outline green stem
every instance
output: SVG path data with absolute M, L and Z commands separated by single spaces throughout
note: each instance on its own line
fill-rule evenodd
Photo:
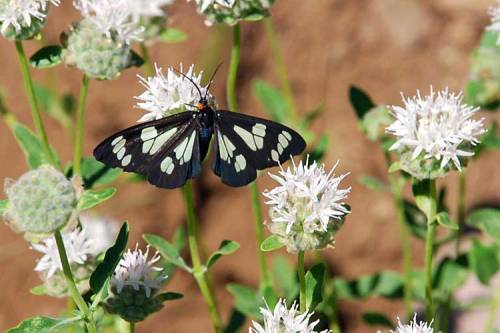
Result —
M 455 255 L 457 258 L 460 254 L 460 249 L 461 239 L 465 225 L 465 205 L 466 183 L 466 172 L 464 168 L 459 174 L 459 188 L 458 199 L 457 216 L 458 226 L 459 228 L 457 234 L 455 246 Z
M 299 279 L 300 291 L 299 297 L 300 303 L 300 311 L 303 312 L 307 311 L 306 304 L 306 294 L 305 273 L 304 256 L 304 251 L 299 251 L 298 253 L 297 266 L 297 270 Z
M 328 268 L 328 263 L 322 255 L 320 251 L 315 251 L 315 256 L 317 263 L 322 263 L 326 268 L 325 272 L 324 281 L 325 290 L 324 294 L 325 296 L 323 302 L 325 306 L 324 312 L 327 317 L 329 322 L 329 326 L 332 333 L 340 333 L 341 329 L 339 323 L 337 311 L 337 297 L 335 288 L 334 277 Z
M 208 307 L 215 333 L 222 333 L 222 326 L 216 303 L 214 294 L 212 289 L 211 289 L 206 276 L 206 268 L 202 264 L 199 247 L 197 240 L 197 223 L 194 208 L 191 183 L 189 180 L 183 187 L 183 195 L 187 211 L 188 237 L 189 248 L 193 266 L 193 274 Z
M 135 323 L 130 322 L 129 325 L 129 333 L 135 333 Z
M 229 69 L 227 81 L 226 94 L 227 94 L 228 106 L 231 111 L 238 112 L 238 106 L 236 90 L 236 84 L 240 62 L 241 46 L 241 29 L 239 23 L 233 27 L 232 41 L 232 45 Z
M 54 235 L 56 242 L 60 258 L 63 271 L 65 277 L 68 290 L 73 300 L 84 317 L 86 323 L 87 329 L 89 333 L 96 333 L 96 328 L 92 320 L 92 315 L 90 310 L 87 304 L 79 292 L 76 286 L 70 266 L 68 260 L 67 255 L 61 233 L 58 229 Z
M 434 319 L 435 312 L 432 295 L 433 258 L 434 242 L 437 224 L 436 223 L 435 218 L 437 206 L 437 202 L 436 185 L 435 180 L 430 180 L 430 191 L 429 196 L 430 204 L 427 212 L 424 212 L 427 219 L 427 232 L 425 250 L 425 257 L 424 280 L 425 287 L 426 309 L 425 308 L 426 318 L 429 322 Z
M 144 44 L 146 43 L 140 43 L 140 46 L 142 55 L 144 62 L 145 72 L 148 77 L 150 77 L 154 75 L 154 70 L 149 53 L 148 47 Z
M 22 41 L 16 41 L 15 44 L 19 60 L 20 68 L 23 80 L 24 86 L 28 99 L 31 111 L 34 124 L 38 135 L 41 141 L 43 151 L 49 163 L 57 167 L 54 157 L 50 149 L 46 132 L 43 123 L 37 101 L 33 83 L 31 76 L 27 59 L 23 48 Z
M 290 108 L 290 113 L 292 117 L 292 121 L 298 121 L 298 114 L 296 102 L 293 93 L 291 84 L 288 77 L 287 70 L 283 55 L 281 48 L 279 44 L 279 39 L 275 30 L 273 22 L 271 17 L 269 17 L 263 20 L 263 21 L 267 37 L 271 47 L 272 56 L 275 64 L 278 77 L 280 81 L 281 90 L 285 97 L 287 101 Z
M 500 308 L 500 288 L 497 287 L 495 293 L 493 301 L 491 307 L 490 313 L 488 318 L 484 329 L 484 333 L 490 333 L 494 331 L 494 327 L 496 319 L 497 319 Z
M 261 286 L 264 289 L 272 286 L 271 281 L 267 267 L 265 253 L 259 248 L 264 240 L 264 233 L 263 216 L 259 198 L 259 190 L 256 182 L 252 182 L 250 185 L 250 188 L 252 200 L 252 205 L 254 217 L 256 236 L 256 242 L 258 255 L 259 267 Z
M 88 94 L 89 82 L 89 77 L 84 73 L 81 86 L 80 91 L 79 101 L 77 113 L 76 128 L 74 144 L 75 145 L 74 150 L 73 169 L 73 173 L 79 175 L 81 172 L 81 163 L 83 147 L 84 118 L 86 102 Z

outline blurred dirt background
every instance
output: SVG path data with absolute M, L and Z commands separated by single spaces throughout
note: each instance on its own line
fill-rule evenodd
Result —
M 330 265 L 337 274 L 349 278 L 386 269 L 400 269 L 401 256 L 398 226 L 391 198 L 368 190 L 357 183 L 359 175 L 370 174 L 385 178 L 386 173 L 383 158 L 374 144 L 367 142 L 359 131 L 347 98 L 348 86 L 353 83 L 365 88 L 378 103 L 400 104 L 400 91 L 413 95 L 418 88 L 426 92 L 431 84 L 438 89 L 448 86 L 454 90 L 462 90 L 467 80 L 469 56 L 488 20 L 486 9 L 494 0 L 278 0 L 272 13 L 300 110 L 305 111 L 324 102 L 326 110 L 315 126 L 330 135 L 332 145 L 325 161 L 329 165 L 340 159 L 339 172 L 352 172 L 347 180 L 353 188 L 348 201 L 354 211 L 337 237 L 337 249 L 326 251 Z M 218 298 L 224 319 L 228 319 L 232 298 L 223 286 L 229 281 L 257 285 L 258 272 L 249 193 L 246 188 L 235 189 L 224 186 L 208 171 L 198 185 L 203 190 L 197 200 L 204 242 L 209 250 L 215 249 L 223 238 L 238 241 L 243 246 L 237 253 L 224 259 L 216 266 L 214 274 Z M 32 295 L 28 290 L 41 282 L 33 270 L 37 256 L 23 239 L 4 225 L 0 225 L 0 296 L 0 331 L 12 327 L 22 319 L 37 314 L 56 315 L 65 302 Z M 132 231 L 131 247 L 146 232 L 170 237 L 177 226 L 186 222 L 180 191 L 163 191 L 144 184 L 120 186 L 118 195 L 98 210 L 102 214 L 130 222 Z M 133 108 L 134 96 L 143 91 L 135 76 L 140 70 L 128 70 L 116 81 L 91 83 L 86 119 L 85 153 L 90 154 L 96 143 L 113 132 L 133 124 L 143 112 Z M 185 273 L 177 273 L 167 288 L 184 293 L 185 299 L 173 303 L 138 326 L 138 332 L 211 332 L 209 317 L 194 281 Z M 178 0 L 169 9 L 170 25 L 188 32 L 189 40 L 181 44 L 156 44 L 151 52 L 153 59 L 163 67 L 197 63 L 207 50 L 204 44 L 216 28 L 207 28 L 195 11 L 193 3 Z M 250 89 L 251 79 L 261 77 L 278 84 L 263 27 L 260 23 L 243 24 L 242 64 L 238 82 L 240 107 L 243 112 L 263 115 Z M 6 104 L 21 121 L 31 124 L 29 111 L 22 86 L 13 44 L 1 39 L 0 43 L 1 65 L 0 86 L 6 94 Z M 498 155 L 484 154 L 469 170 L 467 202 L 468 207 L 487 201 L 499 201 Z M 394 317 L 402 314 L 402 303 L 377 299 L 359 303 L 341 303 L 340 311 L 347 332 L 374 332 L 360 323 L 360 313 L 369 309 L 384 311 Z M 18 178 L 26 169 L 24 158 L 4 123 L 0 124 L 0 178 Z M 45 36 L 50 44 L 57 42 L 59 33 L 79 17 L 68 0 L 61 7 L 51 10 Z M 46 118 L 50 139 L 65 160 L 71 158 L 71 141 L 53 120 Z M 60 90 L 78 93 L 81 75 L 76 69 L 58 68 L 58 83 Z M 221 59 L 225 64 L 213 89 L 220 106 L 225 106 L 225 73 L 229 59 L 229 38 L 222 46 Z M 414 264 L 421 265 L 423 261 L 423 243 L 414 240 Z M 449 202 L 454 203 L 456 174 L 447 178 L 450 185 Z M 272 185 L 266 175 L 259 180 L 261 190 Z M 28 55 L 37 49 L 37 42 L 27 42 Z M 34 71 L 36 80 L 46 80 L 44 72 Z

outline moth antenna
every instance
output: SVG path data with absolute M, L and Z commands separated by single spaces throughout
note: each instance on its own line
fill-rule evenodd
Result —
M 206 100 L 210 88 L 214 78 L 216 74 L 222 65 L 224 63 L 222 62 L 218 64 L 211 77 L 209 81 L 209 83 L 206 89 L 206 90 L 204 98 Z
M 180 71 L 174 68 L 173 69 L 173 70 L 182 76 L 187 79 L 194 85 L 198 92 L 200 96 L 200 99 L 203 99 L 203 94 L 202 94 L 200 89 L 198 85 L 189 77 Z

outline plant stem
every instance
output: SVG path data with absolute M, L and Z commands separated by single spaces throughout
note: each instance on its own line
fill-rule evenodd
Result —
M 79 102 L 77 112 L 76 128 L 74 144 L 75 145 L 74 150 L 73 169 L 73 173 L 79 175 L 81 172 L 81 163 L 83 147 L 84 118 L 86 102 L 88 94 L 89 82 L 89 77 L 84 73 L 83 77 L 80 90 Z
M 297 270 L 299 279 L 300 291 L 299 297 L 300 301 L 300 311 L 303 312 L 307 311 L 306 306 L 306 294 L 305 273 L 304 256 L 304 251 L 299 251 L 298 253 L 297 266 Z
M 68 290 L 73 300 L 84 317 L 86 324 L 87 329 L 89 333 L 96 333 L 96 328 L 92 320 L 92 315 L 90 310 L 87 304 L 79 292 L 76 286 L 71 270 L 68 260 L 67 255 L 61 233 L 58 229 L 54 235 L 56 242 L 60 258 L 63 271 L 65 277 Z
M 240 24 L 238 24 L 233 27 L 231 55 L 228 75 L 227 82 L 226 92 L 227 96 L 228 106 L 231 111 L 238 112 L 238 106 L 236 90 L 236 84 L 240 62 L 241 44 L 241 31 Z
M 431 201 L 427 212 L 424 212 L 427 219 L 427 232 L 425 250 L 425 257 L 424 280 L 425 287 L 426 307 L 426 319 L 429 323 L 434 317 L 434 307 L 432 295 L 433 259 L 434 241 L 436 233 L 436 227 L 437 227 L 435 219 L 437 203 L 436 185 L 435 180 L 430 180 L 430 192 L 427 198 Z
M 412 254 L 410 240 L 411 240 L 409 227 L 406 218 L 404 208 L 404 203 L 401 192 L 400 180 L 399 176 L 389 174 L 389 180 L 392 194 L 397 212 L 400 229 L 403 257 L 403 268 L 404 286 L 403 293 L 406 318 L 411 319 L 414 313 L 412 295 L 413 297 L 412 275 Z M 388 168 L 391 163 L 390 155 L 385 152 L 385 157 Z
M 285 63 L 282 51 L 279 44 L 279 40 L 271 17 L 264 19 L 263 21 L 267 37 L 271 47 L 272 56 L 274 61 L 278 77 L 280 81 L 281 90 L 285 97 L 287 101 L 290 108 L 290 113 L 292 116 L 292 121 L 298 121 L 298 114 L 296 102 L 293 93 L 291 84 L 289 80 Z
M 129 325 L 129 333 L 135 333 L 135 323 L 130 322 Z
M 455 247 L 455 255 L 457 258 L 460 254 L 460 250 L 461 238 L 464 230 L 465 224 L 465 205 L 466 183 L 466 171 L 464 168 L 459 174 L 459 186 L 457 214 L 458 228 L 459 228 L 457 233 Z
M 149 77 L 154 75 L 154 70 L 149 53 L 148 47 L 144 44 L 146 43 L 140 43 L 140 46 L 142 55 L 144 62 L 145 72 L 148 77 L 149 75 Z
M 183 187 L 183 194 L 186 207 L 188 230 L 188 241 L 193 267 L 193 274 L 208 307 L 215 333 L 222 333 L 222 326 L 216 303 L 214 294 L 207 280 L 206 273 L 206 268 L 202 265 L 197 237 L 197 223 L 194 208 L 191 183 L 189 180 Z
M 333 273 L 328 269 L 328 264 L 324 257 L 322 256 L 320 251 L 315 251 L 315 256 L 317 263 L 322 263 L 325 267 L 325 271 L 324 282 L 325 290 L 324 294 L 325 296 L 323 302 L 326 306 L 324 311 L 329 321 L 329 326 L 332 333 L 340 333 L 341 329 L 339 323 L 337 312 L 337 298 Z
M 263 289 L 267 288 L 272 286 L 271 281 L 267 267 L 265 253 L 259 248 L 264 240 L 264 235 L 263 216 L 260 204 L 259 197 L 259 192 L 256 181 L 250 185 L 250 189 L 252 198 L 252 205 L 254 217 L 256 237 L 256 241 L 258 256 L 261 287 Z
M 25 90 L 28 98 L 29 103 L 34 124 L 38 135 L 41 141 L 43 151 L 49 163 L 57 167 L 54 157 L 50 149 L 46 132 L 43 123 L 37 101 L 33 83 L 31 76 L 27 59 L 23 48 L 22 41 L 16 41 L 15 44 L 18 57 Z

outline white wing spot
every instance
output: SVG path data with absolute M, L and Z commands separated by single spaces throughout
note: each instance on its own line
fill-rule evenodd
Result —
M 189 139 L 187 136 L 174 150 L 177 160 L 179 160 L 181 162 L 180 164 L 182 165 L 182 161 L 181 159 L 186 149 L 186 147 L 188 144 Z
M 189 142 L 185 151 L 183 155 L 183 159 L 186 163 L 190 161 L 192 157 L 193 150 L 194 144 L 196 137 L 196 131 L 193 131 L 189 140 Z
M 175 166 L 174 167 L 173 159 L 169 156 L 167 156 L 162 162 L 160 166 L 161 170 L 164 172 L 165 172 L 170 175 L 173 171 Z
M 157 131 L 155 127 L 146 127 L 148 128 L 144 128 L 141 132 L 141 140 L 146 141 L 147 141 L 154 138 L 158 135 Z
M 226 147 L 220 134 L 217 135 L 217 136 L 219 152 L 220 157 L 225 161 L 229 160 L 228 159 L 228 153 Z
M 281 135 L 280 133 L 278 137 L 279 145 L 280 143 L 282 147 L 285 148 L 288 146 L 289 142 L 288 140 L 282 132 Z
M 119 136 L 114 139 L 113 140 L 111 143 L 112 146 L 114 146 L 120 141 L 123 139 L 123 136 Z
M 292 137 L 290 133 L 286 131 L 282 131 L 282 134 L 289 140 L 287 141 L 291 141 L 292 139 Z
M 264 140 L 263 138 L 258 136 L 254 136 L 254 137 L 256 144 L 257 148 L 259 149 L 263 149 L 264 145 Z
M 113 150 L 113 153 L 117 154 L 117 152 L 121 150 L 125 144 L 126 142 L 126 140 L 122 138 L 113 145 L 114 146 L 112 152 Z M 116 140 L 115 138 L 114 142 Z
M 252 128 L 252 133 L 256 135 L 261 137 L 265 137 L 266 133 L 266 125 L 260 123 L 256 123 Z
M 147 153 L 148 153 L 153 145 L 154 141 L 155 140 L 147 140 L 149 141 L 145 141 L 142 146 L 142 153 L 146 154 Z
M 124 167 L 130 164 L 132 157 L 132 156 L 133 155 L 130 154 L 126 155 L 123 159 L 121 163 L 123 167 Z
M 276 161 L 274 162 L 279 162 L 279 155 L 277 151 L 273 149 L 271 152 L 271 156 L 272 160 Z
M 230 158 L 231 156 L 231 159 L 234 155 L 234 152 L 236 148 L 232 142 L 231 142 L 227 136 L 223 135 L 224 142 L 226 146 L 227 151 Z
M 235 125 L 234 128 L 233 126 L 235 132 L 239 135 L 251 150 L 256 151 L 257 149 L 256 143 L 254 139 L 254 135 L 240 126 Z
M 177 132 L 177 128 L 172 128 L 167 131 L 163 133 L 160 135 L 155 139 L 150 151 L 149 154 L 152 155 L 159 151 L 160 148 Z
M 119 160 L 123 160 L 122 159 L 124 156 L 126 151 L 125 147 L 122 147 L 117 153 L 116 155 Z
M 246 167 L 246 160 L 244 156 L 240 154 L 235 157 L 235 168 L 236 172 L 239 172 L 245 169 Z
M 283 146 L 279 143 L 278 142 L 277 149 L 280 156 L 282 154 L 284 150 Z

